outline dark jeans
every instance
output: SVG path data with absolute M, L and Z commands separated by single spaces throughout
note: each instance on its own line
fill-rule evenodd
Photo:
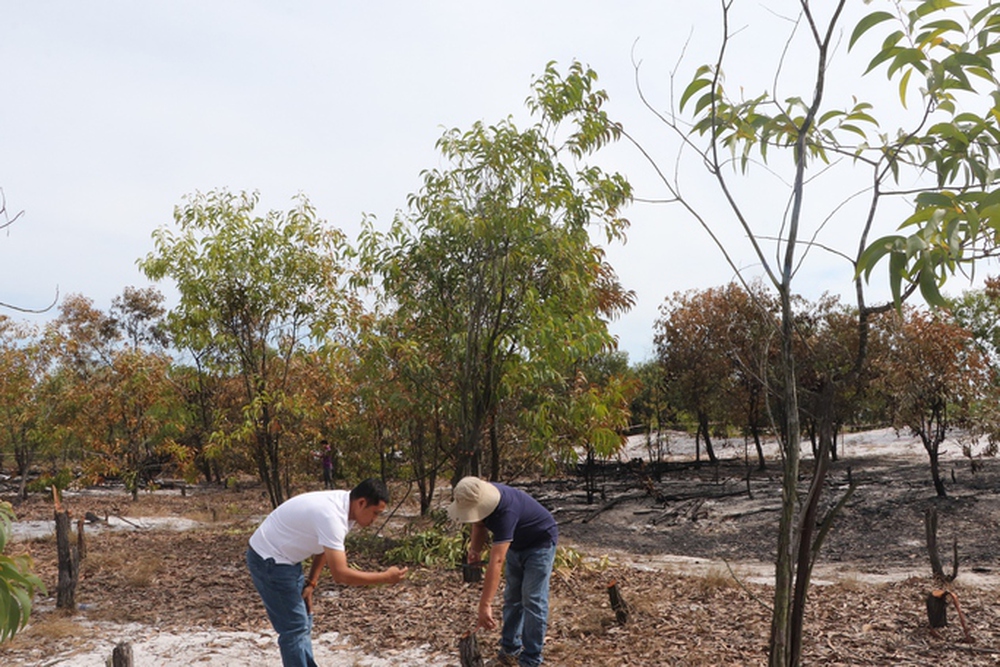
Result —
M 506 582 L 502 618 L 501 648 L 503 653 L 517 656 L 520 665 L 527 667 L 541 665 L 543 645 L 547 626 L 549 599 L 549 584 L 554 562 L 556 546 L 551 544 L 547 546 L 516 551 L 508 550 L 505 563 Z
M 283 667 L 317 667 L 313 657 L 311 640 L 312 616 L 307 611 L 302 595 L 304 576 L 301 565 L 278 564 L 272 558 L 262 559 L 251 547 L 246 554 L 247 564 L 255 586 L 263 602 L 271 623 L 278 635 L 278 640 Z

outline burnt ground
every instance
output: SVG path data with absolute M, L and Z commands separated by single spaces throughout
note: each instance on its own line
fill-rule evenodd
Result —
M 589 506 L 580 480 L 563 480 L 538 483 L 530 489 L 555 511 L 562 536 L 593 549 L 611 549 L 646 555 L 666 553 L 718 560 L 774 562 L 775 533 L 780 507 L 780 468 L 774 461 L 766 471 L 748 470 L 741 461 L 727 460 L 718 466 L 666 464 L 659 469 L 649 466 L 608 466 L 596 476 L 600 493 Z M 968 458 L 948 460 L 943 469 L 948 497 L 936 497 L 927 461 L 912 457 L 849 458 L 831 463 L 821 503 L 823 515 L 841 500 L 853 482 L 855 487 L 823 545 L 821 562 L 849 564 L 864 573 L 914 565 L 929 567 L 925 535 L 925 514 L 931 507 L 937 510 L 939 551 L 946 570 L 951 570 L 953 539 L 958 543 L 960 571 L 1000 574 L 1000 460 L 978 460 L 975 473 Z M 812 472 L 812 460 L 802 462 L 803 492 Z
M 673 464 L 662 470 L 636 466 L 608 467 L 598 478 L 598 496 L 588 505 L 583 480 L 572 476 L 524 484 L 556 514 L 564 544 L 594 558 L 583 566 L 559 571 L 554 578 L 546 665 L 766 665 L 771 588 L 752 574 L 773 572 L 774 533 L 778 514 L 779 465 L 750 475 L 749 492 L 744 464 L 730 460 L 717 467 Z M 955 458 L 944 466 L 950 497 L 935 499 L 926 462 L 916 457 L 892 457 L 844 459 L 833 464 L 823 502 L 829 508 L 854 481 L 857 487 L 836 522 L 820 557 L 821 566 L 834 565 L 840 576 L 811 589 L 805 624 L 804 665 L 1000 665 L 1000 569 L 997 524 L 1000 519 L 1000 461 L 986 459 L 974 474 L 967 459 Z M 86 511 L 136 521 L 145 516 L 184 517 L 202 522 L 196 530 L 90 530 L 76 598 L 82 609 L 72 616 L 55 610 L 52 598 L 39 599 L 31 626 L 0 650 L 0 664 L 39 665 L 79 664 L 57 659 L 96 641 L 111 648 L 134 623 L 180 633 L 194 629 L 268 631 L 268 626 L 242 562 L 247 539 L 268 506 L 260 489 L 250 483 L 238 491 L 199 487 L 182 497 L 174 492 L 143 493 L 135 504 L 124 495 L 89 494 L 67 497 L 67 507 L 78 517 Z M 404 585 L 373 590 L 336 587 L 323 577 L 313 635 L 336 629 L 369 654 L 389 656 L 401 648 L 424 646 L 427 664 L 458 665 L 456 641 L 473 623 L 477 591 L 451 570 L 413 567 Z M 952 608 L 948 626 L 935 633 L 929 630 L 923 601 L 932 584 L 924 536 L 924 511 L 937 507 L 943 565 L 950 571 L 952 538 L 958 541 L 960 571 L 955 585 L 973 642 L 968 642 Z M 7 552 L 29 551 L 51 594 L 57 575 L 54 538 L 15 541 Z M 626 626 L 617 626 L 605 588 L 615 580 L 634 611 Z M 16 508 L 20 520 L 52 519 L 51 500 L 35 496 Z M 402 508 L 386 532 L 428 525 Z M 351 556 L 363 568 L 381 567 L 374 558 Z M 663 555 L 686 557 L 663 566 Z M 491 644 L 497 638 L 488 632 L 480 640 Z M 868 574 L 896 574 L 873 580 Z

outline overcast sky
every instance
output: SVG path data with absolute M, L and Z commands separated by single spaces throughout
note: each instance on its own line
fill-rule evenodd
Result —
M 565 66 L 574 58 L 594 68 L 611 99 L 607 109 L 671 171 L 677 144 L 638 99 L 633 58 L 639 59 L 642 88 L 660 112 L 669 108 L 670 72 L 684 52 L 679 78 L 685 83 L 698 64 L 712 60 L 720 32 L 718 2 L 683 0 L 620 2 L 573 0 L 484 2 L 412 0 L 385 2 L 223 0 L 203 1 L 1 1 L 3 22 L 0 26 L 0 181 L 10 213 L 24 214 L 0 239 L 0 300 L 26 307 L 44 306 L 58 292 L 83 294 L 105 309 L 126 285 L 147 286 L 135 262 L 153 249 L 151 231 L 172 222 L 172 212 L 186 194 L 220 188 L 260 191 L 265 209 L 288 207 L 293 194 L 306 193 L 324 219 L 355 237 L 363 214 L 371 214 L 385 227 L 420 185 L 420 170 L 442 166 L 433 145 L 445 129 L 512 117 L 523 126 L 529 120 L 524 105 L 532 80 L 552 59 Z M 633 362 L 652 356 L 653 319 L 665 297 L 677 291 L 725 284 L 734 274 L 703 229 L 679 208 L 638 202 L 626 212 L 632 223 L 627 246 L 609 248 L 609 258 L 626 287 L 637 292 L 637 307 L 611 327 Z M 726 70 L 730 83 L 748 78 L 761 89 L 770 82 L 797 0 L 769 3 L 737 2 L 738 56 Z M 842 260 L 816 252 L 806 263 L 795 286 L 806 297 L 850 293 L 851 268 Z M 627 175 L 641 198 L 664 198 L 648 164 L 630 147 L 620 145 L 596 163 Z M 748 184 L 741 192 L 764 217 L 780 225 L 785 201 Z M 759 273 L 733 222 L 710 213 L 742 268 Z M 680 173 L 709 213 L 720 197 L 693 164 Z M 858 231 L 826 226 L 816 240 L 853 253 Z M 809 61 L 790 57 L 784 67 L 791 72 Z M 809 95 L 808 85 L 793 94 Z

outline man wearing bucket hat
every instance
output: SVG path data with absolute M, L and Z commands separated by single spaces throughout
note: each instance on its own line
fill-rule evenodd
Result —
M 550 576 L 553 568 L 558 533 L 556 521 L 540 503 L 524 491 L 503 484 L 487 482 L 476 477 L 465 477 L 453 488 L 453 501 L 448 508 L 450 518 L 472 525 L 468 563 L 478 564 L 489 533 L 493 535 L 478 610 L 477 628 L 493 629 L 497 626 L 492 611 L 492 601 L 498 589 L 502 570 L 506 562 L 506 581 L 502 619 L 499 664 L 518 664 L 524 667 L 533 667 L 542 663 L 542 650 L 547 626 Z

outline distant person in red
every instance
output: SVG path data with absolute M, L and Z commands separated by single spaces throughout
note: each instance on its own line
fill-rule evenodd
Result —
M 558 535 L 557 524 L 550 512 L 526 492 L 498 483 L 487 482 L 475 477 L 464 477 L 453 489 L 453 501 L 447 510 L 451 519 L 472 524 L 468 563 L 479 563 L 488 537 L 492 533 L 492 542 L 478 609 L 477 628 L 494 629 L 496 625 L 492 610 L 492 603 L 499 586 L 502 571 L 506 563 L 506 575 L 500 648 L 497 664 L 535 667 L 541 664 L 543 644 L 547 627 L 549 600 L 549 581 L 553 567 Z
M 250 538 L 246 558 L 249 571 L 277 635 L 283 667 L 316 667 L 311 645 L 312 615 L 312 597 L 325 562 L 335 582 L 347 585 L 396 584 L 404 578 L 408 569 L 393 566 L 381 572 L 366 572 L 349 567 L 344 542 L 348 531 L 355 526 L 368 527 L 385 509 L 389 500 L 388 490 L 379 479 L 367 479 L 351 490 L 315 491 L 294 496 L 280 505 L 267 516 Z M 313 560 L 308 576 L 303 574 L 302 563 L 311 556 Z

